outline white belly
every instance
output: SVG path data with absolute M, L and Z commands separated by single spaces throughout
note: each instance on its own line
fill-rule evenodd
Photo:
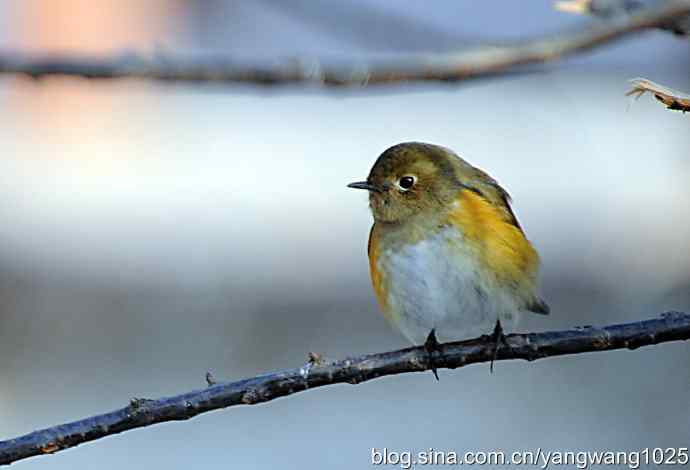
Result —
M 510 291 L 497 285 L 482 269 L 478 262 L 476 253 L 463 242 L 460 232 L 453 228 L 446 228 L 432 238 L 396 249 L 385 250 L 379 258 L 379 269 L 386 273 L 388 280 L 388 317 L 413 344 L 422 344 L 433 327 L 439 340 L 443 342 L 473 338 L 485 334 L 491 334 L 498 318 L 507 333 L 513 329 L 517 320 L 518 305 Z

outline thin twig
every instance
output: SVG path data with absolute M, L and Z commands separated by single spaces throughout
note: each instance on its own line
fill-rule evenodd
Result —
M 32 57 L 8 54 L 0 56 L 0 74 L 24 74 L 34 78 L 56 75 L 65 75 L 89 78 L 134 78 L 170 81 L 231 83 L 243 83 L 266 86 L 292 84 L 334 86 L 365 86 L 417 81 L 456 81 L 515 73 L 517 67 L 553 62 L 569 55 L 586 51 L 639 32 L 665 24 L 677 17 L 690 14 L 690 0 L 671 0 L 654 8 L 644 9 L 619 21 L 613 21 L 576 32 L 563 32 L 552 37 L 499 46 L 487 46 L 458 52 L 432 55 L 414 55 L 404 59 L 370 63 L 362 62 L 328 65 L 318 60 L 293 60 L 273 66 L 261 66 L 242 64 L 229 59 L 202 61 L 168 57 L 153 59 L 132 55 L 112 58 Z
M 685 94 L 643 78 L 631 79 L 632 89 L 626 93 L 626 96 L 634 95 L 637 100 L 646 92 L 652 93 L 657 100 L 665 104 L 668 109 L 681 111 L 684 113 L 690 111 L 690 94 Z
M 341 360 L 332 362 L 312 353 L 304 367 L 275 372 L 235 382 L 215 383 L 204 389 L 158 399 L 132 399 L 128 406 L 111 412 L 33 432 L 17 438 L 0 442 L 0 466 L 37 455 L 49 454 L 128 430 L 174 420 L 185 420 L 209 411 L 242 404 L 253 405 L 314 388 L 337 383 L 359 383 L 383 376 L 428 370 L 432 367 L 452 369 L 475 363 L 488 362 L 495 358 L 495 342 L 489 336 L 468 341 L 442 344 L 430 365 L 429 355 L 423 346 Z M 506 337 L 506 345 L 500 347 L 496 360 L 523 359 L 530 361 L 546 357 L 647 346 L 666 342 L 690 339 L 690 314 L 670 311 L 659 318 L 632 323 L 598 327 L 586 327 L 562 331 L 510 335 Z

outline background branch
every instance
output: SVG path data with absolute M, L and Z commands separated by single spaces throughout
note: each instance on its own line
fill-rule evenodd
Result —
M 111 412 L 33 432 L 17 438 L 0 442 L 0 466 L 33 456 L 52 453 L 107 436 L 133 429 L 173 420 L 185 420 L 209 411 L 244 404 L 257 404 L 313 388 L 338 383 L 359 383 L 379 377 L 404 373 L 424 371 L 430 369 L 429 358 L 423 347 L 415 347 L 395 351 L 368 355 L 332 362 L 326 361 L 313 354 L 304 367 L 275 372 L 235 382 L 218 383 L 207 374 L 208 388 L 161 399 L 132 399 L 128 406 Z M 554 356 L 620 349 L 631 349 L 665 342 L 690 339 L 690 313 L 669 312 L 656 319 L 602 327 L 586 327 L 563 331 L 509 335 L 505 346 L 498 351 L 497 360 L 518 359 L 533 360 Z M 471 364 L 491 361 L 494 355 L 494 342 L 486 337 L 468 341 L 443 344 L 433 359 L 438 368 L 456 368 Z
M 690 111 L 690 94 L 685 94 L 643 78 L 631 79 L 632 89 L 626 93 L 626 96 L 635 95 L 636 100 L 646 92 L 652 93 L 657 100 L 665 104 L 668 109 L 686 112 Z
M 607 20 L 633 13 L 642 9 L 653 1 L 657 2 L 660 0 L 558 0 L 554 5 L 556 9 L 569 13 L 582 14 L 589 14 Z M 666 22 L 657 26 L 660 29 L 669 31 L 679 36 L 685 36 L 690 35 L 690 15 L 673 18 Z
M 170 57 L 151 59 L 133 55 L 116 58 L 30 57 L 10 54 L 0 55 L 0 74 L 24 74 L 34 78 L 56 75 L 66 75 L 90 78 L 133 78 L 193 82 L 244 83 L 258 85 L 301 84 L 315 84 L 329 86 L 362 86 L 417 81 L 455 81 L 513 73 L 517 67 L 551 62 L 573 54 L 583 52 L 650 28 L 659 27 L 690 13 L 690 0 L 672 0 L 648 9 L 642 9 L 623 19 L 596 25 L 583 31 L 564 32 L 552 37 L 503 46 L 487 46 L 462 52 L 411 56 L 406 59 L 376 63 L 345 63 L 337 65 L 326 65 L 316 61 L 292 61 L 273 66 L 243 65 L 227 59 L 202 62 Z

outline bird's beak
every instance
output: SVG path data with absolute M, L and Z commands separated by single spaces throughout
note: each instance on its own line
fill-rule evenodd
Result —
M 347 185 L 350 188 L 360 189 L 377 192 L 382 192 L 380 188 L 366 181 L 362 181 L 360 182 L 354 182 Z

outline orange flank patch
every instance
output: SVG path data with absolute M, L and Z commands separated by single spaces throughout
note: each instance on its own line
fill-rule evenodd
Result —
M 480 258 L 490 272 L 494 273 L 498 279 L 518 286 L 523 286 L 535 283 L 535 275 L 539 260 L 538 255 L 521 230 L 510 222 L 502 208 L 498 208 L 476 193 L 465 190 L 460 193 L 458 206 L 449 216 L 452 223 L 458 226 L 466 237 L 467 242 L 477 247 Z
M 387 294 L 384 286 L 385 284 L 384 273 L 378 269 L 378 261 L 380 253 L 380 242 L 377 228 L 375 224 L 370 231 L 368 250 L 370 271 L 373 288 L 379 304 L 384 312 L 387 310 Z

